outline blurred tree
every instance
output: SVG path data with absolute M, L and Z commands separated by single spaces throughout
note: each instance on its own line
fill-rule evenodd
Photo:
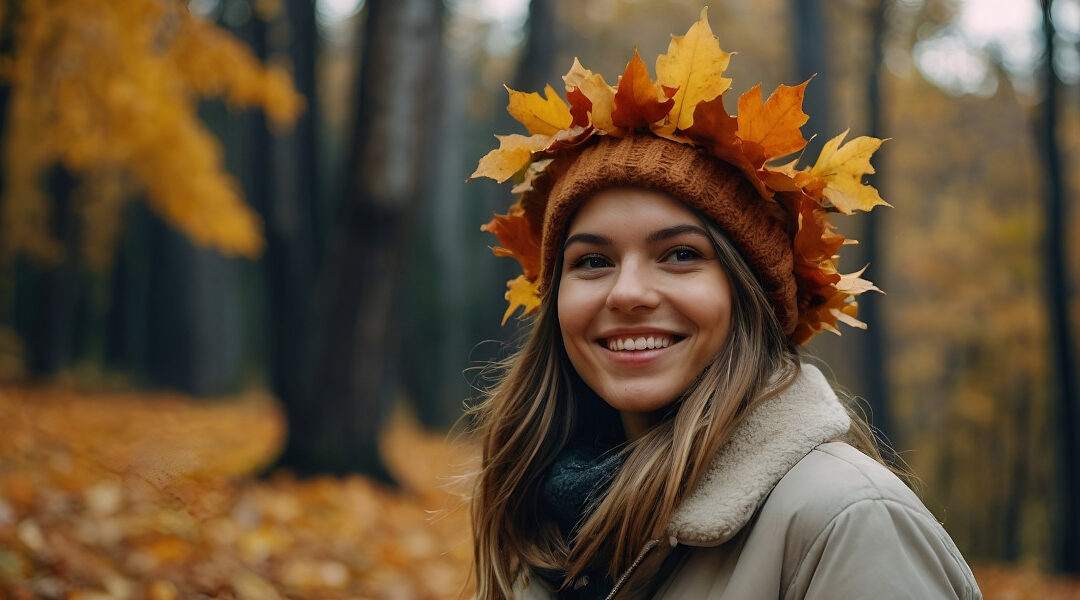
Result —
M 885 440 L 889 440 L 892 433 L 889 410 L 889 390 L 887 382 L 885 349 L 887 336 L 886 328 L 887 323 L 882 314 L 882 297 L 872 293 L 859 296 L 860 318 L 869 325 L 865 335 L 857 337 L 859 344 L 863 346 L 865 393 L 870 410 L 873 425 Z M 866 79 L 866 95 L 869 136 L 882 139 L 886 138 L 883 120 L 884 111 L 880 77 L 884 67 L 886 18 L 892 3 L 888 0 L 876 0 L 871 10 L 870 63 Z M 861 263 L 869 265 L 867 279 L 880 281 L 879 275 L 884 273 L 884 262 L 880 260 L 880 221 L 884 211 L 880 209 L 866 214 L 863 230 L 858 239 L 862 250 Z M 867 176 L 867 182 L 879 187 L 880 174 Z M 881 158 L 878 158 L 878 172 L 881 172 Z
M 285 0 L 281 3 L 262 3 L 256 6 L 273 6 L 276 10 L 263 9 L 253 23 L 252 43 L 257 53 L 272 64 L 282 65 L 291 71 L 297 89 L 307 100 L 308 109 L 290 130 L 273 135 L 266 126 L 254 128 L 253 193 L 266 226 L 267 250 L 263 262 L 267 307 L 262 329 L 269 338 L 265 365 L 274 394 L 293 407 L 305 396 L 312 365 L 312 330 L 315 325 L 312 298 L 321 258 L 316 243 L 316 212 L 318 208 L 317 162 L 320 155 L 316 138 L 316 124 L 319 118 L 316 99 L 316 76 L 317 36 L 314 0 Z
M 61 321 L 86 312 L 72 298 L 83 267 L 102 271 L 111 261 L 128 198 L 144 198 L 158 215 L 199 244 L 212 246 L 229 255 L 256 256 L 263 246 L 260 219 L 242 200 L 235 180 L 223 171 L 220 145 L 197 118 L 196 107 L 199 97 L 222 97 L 231 104 L 262 106 L 282 126 L 292 121 L 302 108 L 302 99 L 294 92 L 283 69 L 262 67 L 245 45 L 207 21 L 192 15 L 182 0 L 136 0 L 120 3 L 97 0 L 23 0 L 13 3 L 14 43 L 2 74 L 10 87 L 3 134 L 2 252 L 9 258 L 21 250 L 37 260 L 46 272 L 40 285 L 20 286 L 33 292 L 23 321 L 40 325 L 24 332 L 38 372 L 49 372 L 69 362 L 74 352 L 64 350 L 64 340 L 81 329 Z M 179 293 L 206 296 L 221 283 L 203 279 L 204 286 L 181 286 Z M 163 307 L 188 304 L 172 290 L 165 290 Z M 169 354 L 161 361 L 174 369 L 179 363 Z M 201 331 L 213 337 L 220 327 L 209 322 L 210 332 Z M 48 189 L 38 187 L 45 173 Z
M 409 247 L 408 233 L 424 174 L 425 141 L 433 110 L 429 93 L 441 41 L 442 3 L 432 0 L 369 0 L 366 4 L 362 59 L 358 81 L 354 138 L 343 204 L 316 297 L 321 322 L 317 323 L 311 392 L 303 397 L 283 397 L 291 431 L 281 463 L 300 472 L 363 472 L 385 480 L 391 480 L 378 455 L 377 436 L 389 406 L 401 391 L 400 377 L 414 366 L 400 356 L 403 274 Z
M 1075 344 L 1068 313 L 1070 290 L 1067 273 L 1066 214 L 1066 189 L 1058 138 L 1058 103 L 1060 80 L 1056 72 L 1055 55 L 1055 27 L 1051 14 L 1052 0 L 1041 0 L 1042 28 L 1044 47 L 1042 71 L 1043 97 L 1039 110 L 1038 139 L 1041 146 L 1045 181 L 1044 193 L 1046 238 L 1044 244 L 1048 310 L 1050 324 L 1058 433 L 1058 470 L 1060 497 L 1058 507 L 1057 549 L 1054 562 L 1059 570 L 1080 574 L 1080 398 L 1077 393 Z
M 795 81 L 800 82 L 813 76 L 814 80 L 806 87 L 803 108 L 810 117 L 803 130 L 821 134 L 810 140 L 803 154 L 809 157 L 817 157 L 825 140 L 831 137 L 829 96 L 831 82 L 828 41 L 830 37 L 825 12 L 825 3 L 821 0 L 789 0 L 794 41 L 792 45 L 795 62 Z

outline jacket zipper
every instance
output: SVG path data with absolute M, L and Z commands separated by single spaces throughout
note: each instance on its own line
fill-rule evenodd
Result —
M 654 539 L 647 542 L 631 565 L 627 569 L 619 578 L 605 600 L 613 600 L 620 589 L 643 560 L 647 554 L 659 544 L 660 540 Z

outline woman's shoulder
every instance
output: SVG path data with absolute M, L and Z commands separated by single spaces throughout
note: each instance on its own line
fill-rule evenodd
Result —
M 790 469 L 774 488 L 765 505 L 773 510 L 801 515 L 805 521 L 829 521 L 844 511 L 863 503 L 883 502 L 892 503 L 933 519 L 931 514 L 912 490 L 885 466 L 844 442 L 829 442 L 817 446 Z
M 915 597 L 938 598 L 980 598 L 978 588 L 967 564 L 944 528 L 907 485 L 886 467 L 846 443 L 832 442 L 817 446 L 782 478 L 762 507 L 752 529 L 778 532 L 784 539 L 783 559 L 786 596 L 801 598 L 813 586 L 837 586 L 852 593 L 836 594 L 837 598 L 861 597 L 862 592 L 911 586 L 926 593 Z M 878 573 L 874 578 L 861 577 L 859 573 Z M 882 572 L 893 574 L 882 580 Z

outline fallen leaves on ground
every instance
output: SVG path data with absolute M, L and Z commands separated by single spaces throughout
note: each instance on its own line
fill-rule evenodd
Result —
M 344 598 L 433 599 L 468 597 L 470 550 L 467 510 L 460 497 L 462 480 L 455 480 L 475 458 L 475 448 L 420 430 L 407 419 L 394 419 L 382 442 L 383 455 L 402 486 L 394 492 L 359 476 L 298 480 L 282 472 L 260 481 L 252 476 L 275 458 L 284 437 L 284 422 L 272 399 L 256 393 L 220 401 L 200 401 L 165 393 L 89 394 L 58 388 L 13 388 L 0 391 L 0 599 L 119 600 Z M 1060 600 L 1080 597 L 1080 580 L 1049 576 L 1032 569 L 978 564 L 974 570 L 986 600 Z
M 447 444 L 441 434 L 426 434 L 403 420 L 390 429 L 382 444 L 389 465 L 403 485 L 400 491 L 391 491 L 360 476 L 298 480 L 282 472 L 262 481 L 252 477 L 275 457 L 284 436 L 284 422 L 270 397 L 253 394 L 224 401 L 195 401 L 171 394 L 86 394 L 52 388 L 0 390 L 0 541 L 0 599 L 56 598 L 70 600 L 216 598 L 254 600 L 288 598 L 368 598 L 413 599 L 466 597 L 470 552 L 467 512 L 459 497 L 447 490 L 447 476 L 460 470 L 472 455 L 471 449 Z

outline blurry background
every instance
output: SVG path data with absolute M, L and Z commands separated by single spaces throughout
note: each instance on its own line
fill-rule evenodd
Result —
M 515 318 L 500 328 L 505 281 L 516 274 L 516 262 L 490 256 L 494 239 L 478 227 L 512 202 L 507 185 L 464 181 L 501 133 L 523 132 L 505 112 L 504 84 L 526 92 L 556 86 L 575 57 L 613 83 L 637 45 L 647 64 L 699 16 L 698 0 L 6 0 L 0 3 L 0 203 L 0 428 L 0 593 L 21 597 L 455 597 L 466 578 L 469 534 L 463 513 L 428 524 L 423 511 L 455 504 L 436 476 L 458 472 L 472 450 L 441 441 L 481 381 L 476 368 L 506 355 L 519 334 Z M 1080 398 L 1075 381 L 1080 255 L 1072 206 L 1080 179 L 1080 0 L 712 0 L 708 18 L 731 62 L 734 96 L 761 82 L 765 91 L 818 74 L 807 89 L 806 162 L 837 132 L 892 138 L 875 157 L 874 183 L 893 207 L 838 223 L 860 245 L 845 248 L 844 270 L 862 268 L 888 295 L 859 299 L 868 332 L 821 333 L 808 347 L 842 388 L 865 399 L 872 420 L 923 481 L 922 496 L 974 564 L 988 597 L 1080 597 L 1080 586 L 1035 574 L 1080 572 Z

